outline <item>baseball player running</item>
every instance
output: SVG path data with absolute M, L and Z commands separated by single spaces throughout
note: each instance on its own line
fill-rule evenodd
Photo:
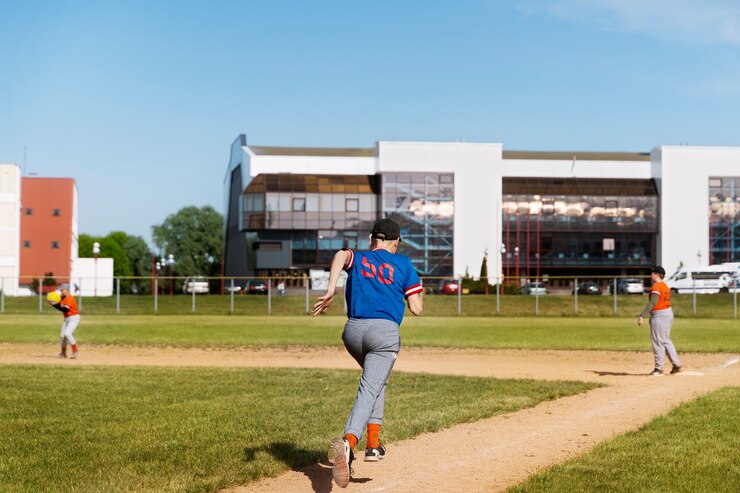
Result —
M 374 224 L 371 235 L 371 251 L 357 252 L 347 249 L 338 251 L 331 262 L 328 290 L 313 307 L 312 316 L 324 313 L 332 304 L 339 275 L 342 268 L 348 272 L 345 293 L 349 316 L 341 336 L 346 349 L 363 369 L 354 404 L 345 426 L 343 438 L 335 438 L 331 443 L 331 458 L 333 462 L 333 479 L 339 487 L 346 488 L 353 472 L 354 448 L 367 427 L 368 435 L 364 461 L 379 461 L 386 452 L 379 439 L 379 432 L 383 417 L 386 386 L 400 347 L 400 327 L 405 311 L 404 297 L 411 312 L 418 317 L 422 311 L 422 287 L 418 276 L 408 257 L 396 254 L 400 238 L 400 225 L 389 219 L 381 219 Z
M 61 300 L 52 306 L 60 311 L 64 314 L 64 320 L 61 327 L 61 351 L 58 358 L 67 358 L 67 343 L 71 344 L 72 351 L 71 358 L 75 360 L 78 356 L 78 347 L 77 342 L 73 334 L 77 327 L 80 321 L 79 311 L 74 298 L 70 293 L 70 285 L 66 283 L 60 285 L 61 296 Z
M 666 271 L 660 266 L 656 266 L 651 269 L 651 279 L 653 284 L 650 291 L 648 304 L 637 320 L 637 325 L 641 326 L 646 315 L 650 315 L 649 321 L 650 325 L 652 345 L 654 354 L 655 366 L 650 375 L 655 376 L 663 374 L 664 358 L 666 353 L 672 364 L 671 375 L 680 372 L 682 367 L 676 350 L 670 337 L 670 332 L 674 316 L 671 306 L 671 290 L 663 281 Z

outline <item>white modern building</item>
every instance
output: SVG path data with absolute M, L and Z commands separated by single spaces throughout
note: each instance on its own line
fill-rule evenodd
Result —
M 20 238 L 21 178 L 21 170 L 17 164 L 0 164 L 0 290 L 9 295 L 15 296 L 18 290 L 20 262 L 19 258 Z
M 652 265 L 663 264 L 668 272 L 683 264 L 740 261 L 740 148 L 661 146 L 650 152 L 572 152 L 508 151 L 499 143 L 379 142 L 372 148 L 303 148 L 250 146 L 242 134 L 233 144 L 224 183 L 226 227 L 225 275 L 241 276 L 325 267 L 338 247 L 364 248 L 372 221 L 385 216 L 398 220 L 402 227 L 403 252 L 410 257 L 422 276 L 477 276 L 486 255 L 491 283 L 497 275 L 512 279 L 541 277 L 646 274 Z

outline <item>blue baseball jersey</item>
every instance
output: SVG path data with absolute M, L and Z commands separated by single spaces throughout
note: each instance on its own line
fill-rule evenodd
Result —
M 362 319 L 386 319 L 401 324 L 405 309 L 405 299 L 414 294 L 421 293 L 423 289 L 418 276 L 409 258 L 403 255 L 394 254 L 383 248 L 378 248 L 371 251 L 357 252 L 349 250 L 350 258 L 344 268 L 348 273 L 345 293 L 348 309 L 348 317 Z

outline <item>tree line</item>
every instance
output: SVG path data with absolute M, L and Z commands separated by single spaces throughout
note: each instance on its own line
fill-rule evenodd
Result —
M 153 263 L 171 254 L 174 258 L 172 273 L 173 277 L 192 276 L 220 276 L 222 271 L 223 233 L 223 216 L 211 206 L 188 206 L 167 217 L 162 224 L 152 226 L 152 238 L 157 250 L 153 251 L 142 237 L 128 234 L 122 231 L 113 231 L 102 237 L 85 234 L 80 234 L 78 243 L 79 257 L 93 257 L 93 244 L 97 241 L 100 245 L 101 257 L 114 258 L 114 277 L 121 277 L 121 291 L 125 293 L 134 292 L 142 294 L 151 292 L 150 278 L 153 274 Z M 167 276 L 171 272 L 168 265 Z

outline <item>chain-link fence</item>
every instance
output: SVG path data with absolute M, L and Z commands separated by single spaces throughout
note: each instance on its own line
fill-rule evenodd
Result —
M 292 316 L 309 314 L 312 306 L 325 291 L 325 283 L 313 282 L 307 277 L 196 277 L 163 277 L 149 278 L 122 277 L 107 280 L 81 279 L 71 285 L 71 289 L 83 314 L 157 315 L 188 314 L 225 315 L 263 315 Z M 423 277 L 424 316 L 529 316 L 636 317 L 647 304 L 648 279 L 620 277 L 545 277 L 541 279 L 509 278 L 493 284 L 468 278 Z M 738 283 L 734 283 L 714 294 L 706 294 L 697 286 L 687 292 L 673 294 L 671 302 L 677 317 L 737 318 Z M 0 314 L 57 313 L 46 301 L 46 294 L 59 286 L 41 281 L 31 287 L 19 288 L 14 279 L 0 279 Z M 335 301 L 327 314 L 340 315 L 347 312 L 340 286 Z

